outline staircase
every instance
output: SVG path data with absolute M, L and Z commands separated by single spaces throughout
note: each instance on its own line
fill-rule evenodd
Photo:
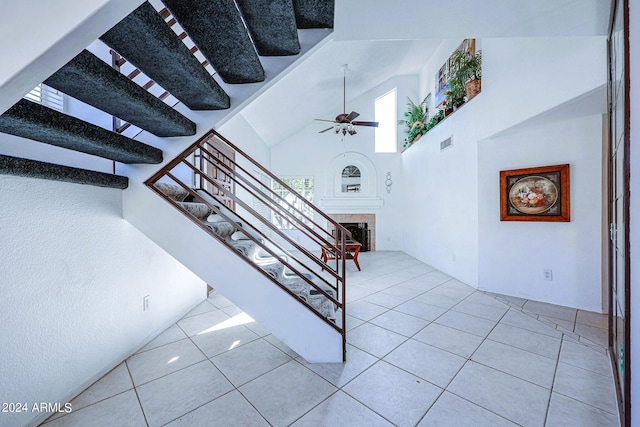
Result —
M 344 361 L 346 312 L 344 303 L 346 287 L 345 242 L 350 235 L 347 230 L 300 196 L 288 201 L 271 189 L 270 180 L 274 180 L 292 195 L 298 194 L 213 129 L 146 181 L 145 185 L 157 194 L 150 194 L 146 188 L 135 187 L 130 190 L 145 200 L 139 205 L 154 213 L 154 222 L 145 211 L 130 213 L 128 220 L 175 257 L 309 361 Z M 319 251 L 310 251 L 273 224 L 273 213 L 296 226 L 298 231 L 317 245 Z M 335 233 L 330 232 L 304 213 L 301 204 L 322 217 L 336 229 Z M 339 255 L 334 263 L 325 263 L 319 255 L 320 246 Z M 181 179 L 181 175 L 195 178 L 195 186 Z M 243 198 L 235 195 L 242 192 L 248 193 Z M 234 153 L 233 158 L 226 155 L 230 151 Z M 173 224 L 169 231 L 165 224 Z M 186 168 L 193 174 L 184 174 Z
M 210 173 L 215 168 L 220 176 L 231 172 L 214 161 L 213 148 L 207 145 L 212 137 L 232 146 L 220 134 L 203 132 L 241 108 L 296 61 L 329 35 L 333 24 L 333 0 L 281 0 L 254 2 L 247 0 L 162 0 L 152 0 L 141 5 L 58 69 L 41 82 L 114 118 L 111 130 L 22 98 L 0 115 L 0 132 L 18 137 L 112 161 L 114 174 L 59 164 L 55 158 L 45 161 L 0 154 L 0 173 L 123 189 L 124 218 L 146 234 L 309 361 L 324 362 L 345 360 L 344 258 L 331 266 L 275 228 L 266 217 L 259 217 L 248 201 L 236 197 L 233 210 L 220 203 L 225 191 Z M 310 226 L 299 222 L 298 212 L 273 201 L 275 196 L 249 174 L 231 175 L 231 181 L 270 210 L 277 210 L 317 243 L 337 251 L 349 233 L 335 225 L 337 237 L 327 233 L 317 223 Z M 168 184 L 187 193 L 188 201 L 171 199 Z M 244 162 L 277 180 L 243 152 Z M 189 163 L 186 158 L 197 154 L 202 164 Z M 195 175 L 205 185 L 194 188 L 191 181 Z M 186 146 L 186 150 L 172 161 L 168 158 Z M 211 215 L 218 215 L 220 221 L 207 221 Z
M 302 53 L 301 40 L 305 42 L 305 53 L 328 34 L 333 25 L 333 0 L 279 0 L 262 3 L 228 0 L 212 2 L 207 0 L 155 1 L 143 3 L 113 27 L 109 29 L 94 43 L 111 50 L 116 58 L 111 65 L 108 59 L 87 49 L 81 50 L 61 68 L 42 82 L 125 123 L 112 129 L 121 131 L 133 125 L 144 135 L 129 137 L 77 118 L 22 99 L 0 116 L 0 132 L 127 164 L 158 164 L 163 161 L 162 152 L 153 146 L 162 145 L 162 138 L 194 136 L 199 132 L 198 125 L 204 125 L 203 130 L 209 129 L 226 116 L 212 112 L 226 111 L 232 115 L 236 108 L 274 79 Z M 1 156 L 0 173 L 56 179 L 57 170 L 44 163 L 29 163 L 28 169 L 13 157 Z M 64 168 L 65 180 L 91 185 L 92 178 L 100 185 L 108 184 L 101 175 L 75 168 Z M 123 74 L 118 70 L 125 63 L 136 68 L 132 73 Z M 163 94 L 156 96 L 149 92 L 153 85 L 164 88 Z M 142 86 L 133 80 L 141 74 L 149 78 Z M 115 188 L 122 188 L 121 179 L 114 183 Z M 261 64 L 271 55 L 274 59 L 267 59 L 268 67 Z M 212 113 L 191 115 L 194 111 Z M 140 140 L 159 141 L 158 145 Z

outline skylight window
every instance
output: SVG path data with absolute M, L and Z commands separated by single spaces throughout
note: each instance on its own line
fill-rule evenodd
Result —
M 375 130 L 375 153 L 393 153 L 397 152 L 397 118 L 396 95 L 396 88 L 381 96 L 375 100 L 375 121 L 379 122 L 379 126 Z

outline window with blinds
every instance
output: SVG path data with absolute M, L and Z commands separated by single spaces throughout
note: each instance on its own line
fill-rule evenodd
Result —
M 311 203 L 313 202 L 314 190 L 314 178 L 281 178 L 283 182 L 293 189 L 295 193 L 291 192 L 276 181 L 272 181 L 272 190 L 283 198 L 287 202 L 273 200 L 283 208 L 309 226 L 313 228 L 313 211 L 309 205 L 303 202 L 302 198 Z M 286 218 L 274 211 L 272 219 L 274 225 L 281 229 L 294 229 L 294 226 Z M 302 212 L 302 216 L 298 213 L 290 207 L 295 207 L 298 211 Z
M 64 102 L 63 93 L 57 90 L 43 84 L 39 84 L 24 97 L 26 99 L 59 111 L 64 111 Z

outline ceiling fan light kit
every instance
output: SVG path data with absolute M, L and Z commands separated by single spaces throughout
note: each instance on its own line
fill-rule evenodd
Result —
M 336 116 L 335 120 L 315 119 L 321 121 L 333 122 L 334 125 L 319 132 L 319 133 L 323 133 L 333 129 L 335 134 L 342 134 L 344 137 L 346 134 L 353 135 L 358 134 L 354 126 L 378 127 L 378 122 L 368 121 L 355 121 L 354 119 L 358 117 L 360 113 L 353 111 L 347 114 L 346 111 L 346 72 L 348 65 L 346 64 L 342 66 L 343 72 L 343 110 L 344 112 Z

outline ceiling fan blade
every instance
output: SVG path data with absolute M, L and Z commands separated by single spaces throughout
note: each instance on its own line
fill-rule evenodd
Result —
M 359 113 L 353 111 L 347 115 L 345 119 L 345 121 L 351 122 L 354 119 L 359 116 Z
M 319 133 L 323 133 L 325 132 L 333 129 L 333 125 L 332 127 L 327 128 L 321 131 L 319 131 Z
M 335 123 L 335 120 L 319 119 L 315 119 L 313 120 L 319 121 L 330 122 Z
M 378 127 L 379 123 L 378 122 L 364 121 L 352 121 L 351 124 L 357 126 L 361 126 Z

